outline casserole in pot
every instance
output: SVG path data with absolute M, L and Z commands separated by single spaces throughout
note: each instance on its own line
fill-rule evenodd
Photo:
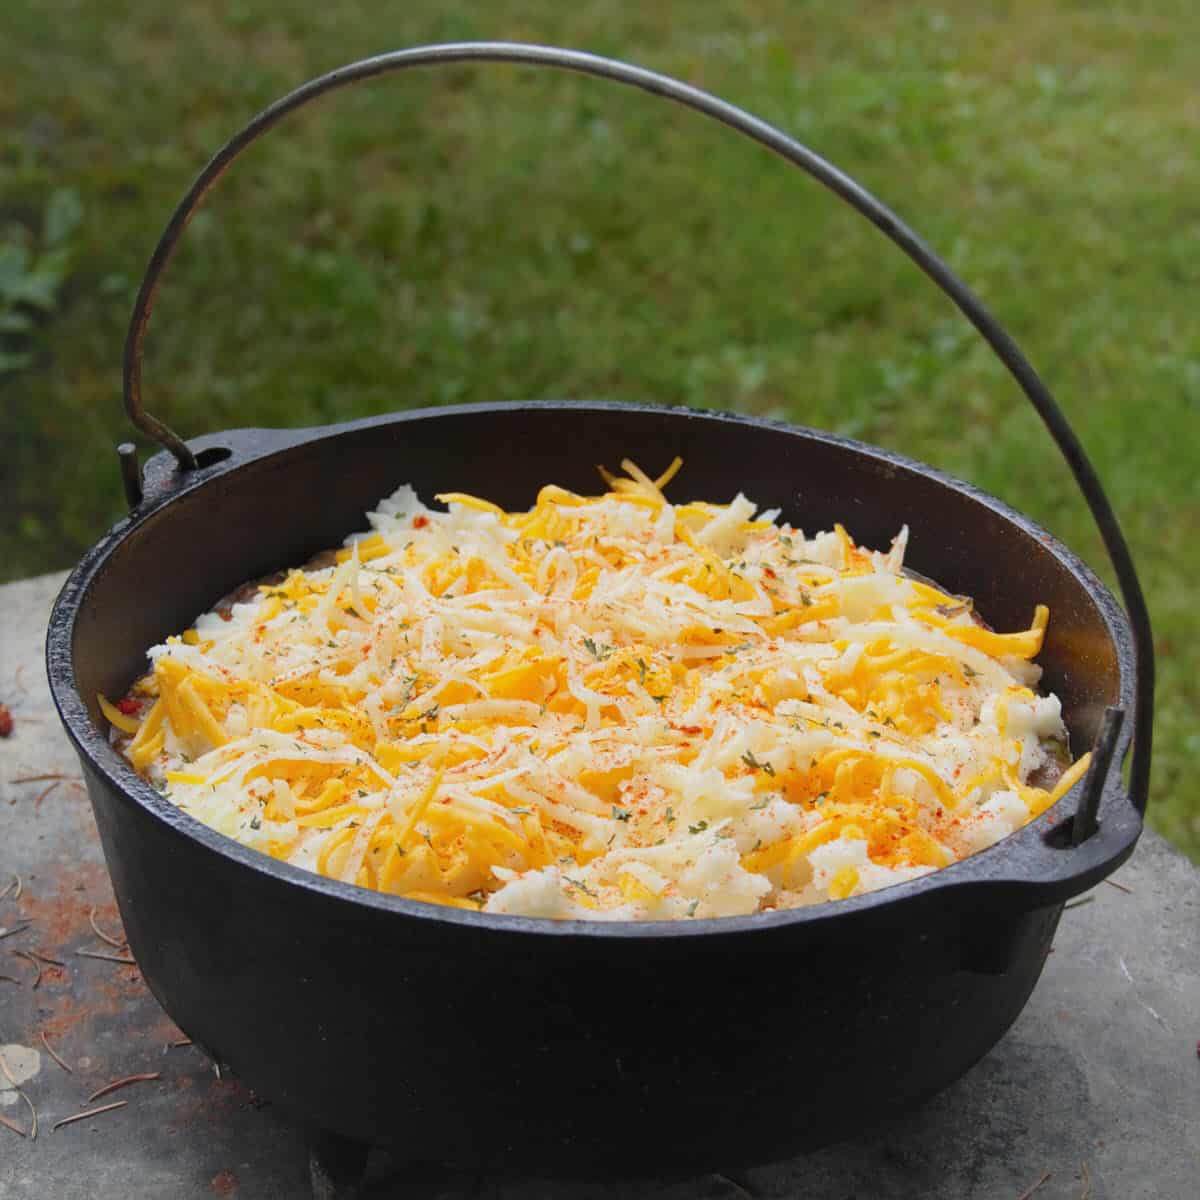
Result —
M 154 255 L 133 315 L 126 355 L 126 403 L 134 420 L 168 447 L 139 473 L 125 451 L 130 514 L 90 551 L 67 581 L 54 609 L 46 647 L 52 692 L 82 765 L 130 946 L 152 991 L 180 1027 L 251 1086 L 312 1125 L 365 1142 L 393 1143 L 416 1158 L 572 1173 L 759 1162 L 823 1144 L 919 1101 L 962 1073 L 1006 1031 L 1038 979 L 1065 900 L 1097 882 L 1130 855 L 1140 832 L 1148 779 L 1152 656 L 1144 605 L 1121 534 L 1083 454 L 1032 369 L 974 297 L 896 217 L 830 165 L 757 120 L 671 79 L 591 56 L 536 47 L 476 44 L 397 51 L 315 80 L 266 111 L 213 159 L 179 207 Z M 1088 775 L 1046 813 L 992 848 L 926 876 L 834 904 L 711 920 L 601 924 L 465 912 L 367 891 L 269 859 L 210 830 L 162 797 L 112 748 L 96 695 L 121 696 L 144 668 L 144 652 L 236 587 L 333 545 L 402 477 L 429 496 L 454 483 L 509 508 L 528 507 L 541 480 L 587 491 L 597 462 L 616 462 L 634 446 L 652 462 L 683 456 L 696 494 L 732 495 L 741 490 L 808 530 L 845 522 L 864 544 L 886 544 L 902 522 L 917 530 L 911 566 L 976 604 L 996 628 L 1020 628 L 1040 602 L 1055 614 L 1040 657 L 1046 689 L 1058 693 L 1076 752 L 1094 748 Z M 232 430 L 183 443 L 141 409 L 140 352 L 156 283 L 196 204 L 237 154 L 279 118 L 333 87 L 402 67 L 480 59 L 561 67 L 644 88 L 718 118 L 805 168 L 868 216 L 944 288 L 1005 360 L 1058 439 L 1108 542 L 1132 622 L 1084 563 L 1031 521 L 971 487 L 899 456 L 813 430 L 710 413 L 603 403 L 486 404 L 401 413 L 316 430 Z M 1119 765 L 1137 741 L 1128 792 Z

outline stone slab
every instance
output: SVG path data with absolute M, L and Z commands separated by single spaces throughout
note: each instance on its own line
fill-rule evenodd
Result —
M 1036 1200 L 1195 1200 L 1200 1187 L 1200 872 L 1156 835 L 1147 832 L 1129 864 L 1065 914 L 1046 971 L 1013 1030 L 971 1072 L 929 1103 L 874 1132 L 806 1157 L 723 1175 L 584 1183 L 417 1174 L 374 1151 L 360 1197 L 604 1200 L 746 1200 L 1019 1199 L 1036 1186 Z M 79 950 L 116 954 L 91 928 L 119 935 L 119 922 L 77 765 L 49 699 L 41 656 L 49 609 L 63 574 L 0 586 L 0 698 L 11 707 L 15 731 L 0 743 L 0 892 L 14 874 L 23 880 L 20 900 L 0 899 L 0 977 L 0 1022 L 0 1041 L 20 1074 L 37 1067 L 22 1086 L 38 1111 L 40 1132 L 36 1143 L 0 1127 L 0 1198 L 81 1200 L 104 1196 L 196 1200 L 213 1197 L 294 1198 L 311 1194 L 305 1141 L 267 1102 L 216 1075 L 195 1047 L 170 1045 L 182 1036 L 152 999 L 135 967 L 81 956 Z M 160 1076 L 112 1094 L 127 1106 L 51 1133 L 52 1123 L 81 1109 L 87 1096 L 111 1080 L 139 1072 Z M 0 1090 L 0 1114 L 27 1127 L 29 1110 L 12 1089 Z M 74 1073 L 59 1068 L 46 1051 L 42 1033 Z M 13 951 L 45 955 L 38 987 L 35 963 Z

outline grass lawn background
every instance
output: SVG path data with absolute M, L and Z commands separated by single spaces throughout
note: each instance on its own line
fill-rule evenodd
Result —
M 889 2 L 521 0 L 471 4 L 342 2 L 164 6 L 159 3 L 7 0 L 0 21 L 0 481 L 0 580 L 68 566 L 122 510 L 113 445 L 128 434 L 120 404 L 119 356 L 133 290 L 170 209 L 210 153 L 253 113 L 298 82 L 354 58 L 420 42 L 485 38 L 546 41 L 618 56 L 687 79 L 777 123 L 858 177 L 911 222 L 994 307 L 1061 401 L 1103 477 L 1136 554 L 1155 619 L 1161 673 L 1152 823 L 1200 859 L 1196 528 L 1200 528 L 1200 91 L 1195 85 L 1200 9 L 1193 1 L 1014 0 L 994 4 Z M 978 483 L 1044 523 L 1109 578 L 1084 506 L 1032 411 L 967 325 L 905 258 L 821 189 L 755 146 L 692 114 L 614 85 L 507 67 L 457 67 L 374 81 L 326 99 L 283 125 L 238 164 L 191 227 L 155 311 L 146 361 L 146 405 L 186 436 L 237 425 L 306 425 L 412 406 L 475 400 L 603 396 L 767 413 L 849 434 L 916 456 Z

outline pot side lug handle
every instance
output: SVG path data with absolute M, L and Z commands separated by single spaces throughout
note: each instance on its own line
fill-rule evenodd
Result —
M 137 448 L 133 443 L 123 442 L 117 448 L 123 488 L 130 516 L 142 516 L 184 489 L 221 472 L 308 440 L 316 431 L 308 428 L 288 429 L 241 428 L 203 435 L 187 442 L 197 465 L 191 469 L 182 469 L 172 454 L 165 450 L 154 453 L 140 469 L 138 462 Z
M 961 893 L 964 901 L 970 893 L 977 902 L 987 904 L 995 896 L 1003 896 L 1010 909 L 1022 911 L 1062 904 L 1097 885 L 1129 858 L 1143 829 L 1143 818 L 1117 779 L 1105 791 L 1095 832 L 1081 845 L 1071 845 L 1075 816 L 1054 817 L 1049 814 L 979 857 L 979 874 L 968 880 L 946 880 L 946 886 Z M 1039 836 L 1027 836 L 1036 829 Z
M 959 894 L 960 902 L 971 900 L 985 918 L 996 909 L 1018 914 L 1062 904 L 1099 883 L 1130 857 L 1143 828 L 1142 807 L 1125 791 L 1120 765 L 1130 741 L 1123 737 L 1124 709 L 1110 706 L 1105 713 L 1086 774 L 1059 803 L 1016 834 L 967 862 L 967 878 L 936 874 L 931 882 L 935 891 L 944 887 Z M 971 947 L 963 955 L 965 968 L 1000 974 L 1011 957 L 1004 945 L 1005 936 L 996 936 L 984 952 Z M 1062 815 L 1073 797 L 1075 811 Z

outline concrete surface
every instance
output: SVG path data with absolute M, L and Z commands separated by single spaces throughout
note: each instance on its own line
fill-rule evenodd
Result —
M 1156 835 L 1146 834 L 1132 860 L 1107 884 L 1065 914 L 1046 972 L 1015 1027 L 979 1065 L 933 1101 L 880 1130 L 804 1158 L 727 1175 L 589 1184 L 416 1175 L 373 1153 L 362 1198 L 562 1197 L 568 1200 L 724 1198 L 1014 1200 L 1032 1193 L 1039 1200 L 1195 1200 L 1200 1183 L 1200 873 Z M 0 1048 L 39 1114 L 36 1143 L 0 1127 L 0 1198 L 73 1200 L 96 1197 L 304 1197 L 310 1194 L 305 1142 L 268 1104 L 231 1081 L 220 1081 L 195 1047 L 169 1045 L 181 1036 L 147 992 L 135 967 L 82 957 L 79 950 L 117 953 L 90 928 L 89 915 L 111 936 L 120 929 L 78 768 L 49 700 L 41 654 L 49 606 L 64 576 L 56 575 L 0 587 L 0 697 L 13 710 L 14 733 L 0 742 L 0 892 L 15 873 L 22 877 L 22 897 L 0 899 L 0 977 Z M 127 1100 L 127 1106 L 51 1133 L 52 1123 L 83 1108 L 86 1096 L 113 1079 L 145 1071 L 159 1074 L 96 1102 Z M 0 1074 L 0 1114 L 27 1128 L 30 1111 Z M 13 951 L 35 951 L 49 958 L 36 991 L 34 964 Z M 41 1033 L 74 1070 L 67 1074 L 46 1052 Z

